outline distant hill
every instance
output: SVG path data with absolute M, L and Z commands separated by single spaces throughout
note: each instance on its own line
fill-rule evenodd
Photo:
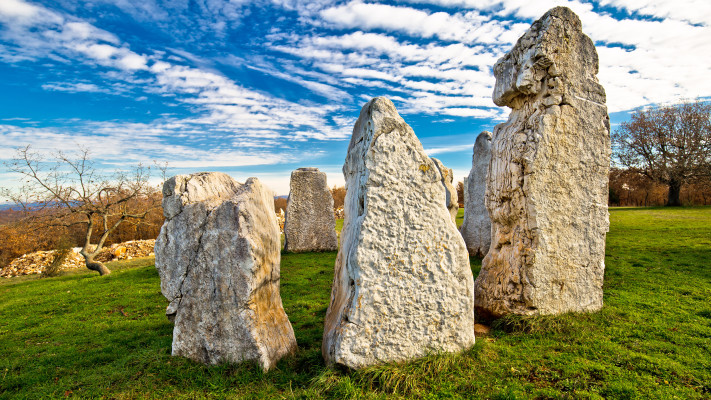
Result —
M 16 221 L 22 218 L 25 215 L 21 211 L 12 209 L 11 207 L 6 207 L 8 208 L 0 209 L 0 225 L 3 224 Z

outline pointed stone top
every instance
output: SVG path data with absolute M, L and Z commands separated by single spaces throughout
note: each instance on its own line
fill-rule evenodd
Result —
M 488 131 L 483 131 L 477 136 L 474 147 L 476 149 L 478 146 L 479 148 L 484 147 L 489 148 L 491 144 L 492 137 L 492 133 Z
M 558 6 L 551 9 L 544 14 L 539 20 L 544 20 L 550 17 L 554 17 L 566 20 L 581 28 L 582 25 L 580 19 L 570 8 L 562 6 Z

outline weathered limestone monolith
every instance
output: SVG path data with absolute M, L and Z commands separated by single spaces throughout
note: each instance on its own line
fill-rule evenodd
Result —
M 462 350 L 474 345 L 474 314 L 473 279 L 464 242 L 457 230 L 445 205 L 446 196 L 440 171 L 426 154 L 411 127 L 400 117 L 391 101 L 381 97 L 372 100 L 363 107 L 354 128 L 343 170 L 346 182 L 345 217 L 336 264 L 330 304 L 326 316 L 322 352 L 327 365 L 340 364 L 353 369 L 380 363 L 403 361 L 435 352 Z
M 476 307 L 482 313 L 498 316 L 509 314 L 547 314 L 594 311 L 602 308 L 605 243 L 609 222 L 607 205 L 610 152 L 609 120 L 605 103 L 605 91 L 597 81 L 598 59 L 593 42 L 582 32 L 580 19 L 568 8 L 558 7 L 549 11 L 521 37 L 511 51 L 497 62 L 494 68 L 496 80 L 493 96 L 495 104 L 512 108 L 508 122 L 495 126 L 492 144 L 492 158 L 488 175 L 487 204 L 492 221 L 492 243 L 476 282 Z
M 464 193 L 465 210 L 463 222 L 460 230 L 468 249 L 470 256 L 483 257 L 488 253 L 491 241 L 491 221 L 485 203 L 485 197 L 489 164 L 491 157 L 491 132 L 484 131 L 479 134 L 474 144 L 472 162 L 472 168 L 465 182 Z
M 294 252 L 321 251 L 335 251 L 338 247 L 338 241 L 335 229 L 334 206 L 333 198 L 328 187 L 326 174 L 315 168 L 299 168 L 291 173 L 290 190 L 287 205 L 284 228 L 285 238 L 284 250 Z
M 459 209 L 458 198 L 456 189 L 453 185 L 453 173 L 452 169 L 446 167 L 439 159 L 431 158 L 442 175 L 442 183 L 445 188 L 446 197 L 445 204 L 451 216 L 452 221 L 456 223 L 456 217 Z
M 265 370 L 270 369 L 280 358 L 296 349 L 296 342 L 292 327 L 283 309 L 279 291 L 280 273 L 280 238 L 273 207 L 273 193 L 254 178 L 250 178 L 242 185 L 223 173 L 212 172 L 176 176 L 166 181 L 163 187 L 163 206 L 166 219 L 155 245 L 155 264 L 160 276 L 162 293 L 170 302 L 165 314 L 174 321 L 172 352 L 173 356 L 184 356 L 206 364 L 254 360 Z

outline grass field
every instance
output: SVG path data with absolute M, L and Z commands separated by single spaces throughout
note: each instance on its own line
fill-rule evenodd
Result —
M 264 374 L 253 363 L 207 367 L 170 355 L 172 326 L 163 314 L 167 303 L 160 293 L 158 276 L 149 258 L 110 265 L 114 273 L 106 278 L 80 271 L 55 278 L 20 277 L 0 280 L 0 398 L 92 397 L 123 398 L 437 398 L 544 399 L 551 398 L 668 399 L 711 399 L 711 207 L 676 209 L 611 209 L 611 230 L 608 236 L 604 307 L 599 313 L 530 318 L 509 318 L 495 322 L 490 336 L 477 338 L 476 346 L 463 354 L 434 355 L 405 364 L 374 367 L 357 372 L 325 368 L 320 353 L 323 319 L 328 303 L 335 253 L 285 254 L 282 258 L 282 299 L 294 328 L 299 346 L 297 354 L 281 361 L 276 369 Z M 471 260 L 475 276 L 480 268 L 480 260 Z

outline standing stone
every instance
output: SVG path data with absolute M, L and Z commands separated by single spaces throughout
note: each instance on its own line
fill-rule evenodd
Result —
M 285 237 L 284 250 L 294 252 L 321 251 L 335 251 L 339 247 L 335 229 L 334 206 L 333 198 L 328 187 L 326 174 L 315 168 L 300 168 L 292 172 L 290 183 L 290 192 L 287 204 L 284 229 Z
M 442 183 L 445 188 L 446 199 L 445 204 L 451 216 L 452 221 L 456 224 L 456 219 L 459 208 L 457 192 L 455 187 L 453 185 L 453 173 L 452 169 L 446 167 L 439 159 L 431 158 L 437 167 L 442 177 Z
M 166 219 L 155 245 L 155 264 L 160 276 L 162 294 L 170 301 L 166 313 L 174 322 L 172 354 L 208 364 L 254 360 L 265 370 L 270 369 L 280 358 L 296 349 L 296 343 L 292 327 L 283 309 L 279 291 L 280 273 L 280 239 L 273 209 L 273 193 L 254 178 L 249 178 L 243 185 L 225 174 L 214 172 L 176 176 L 166 181 L 163 187 L 163 206 Z
M 482 313 L 498 316 L 509 314 L 547 314 L 594 311 L 602 308 L 605 240 L 610 221 L 607 206 L 610 148 L 609 122 L 605 101 L 605 91 L 597 81 L 598 59 L 593 42 L 582 32 L 580 19 L 568 8 L 558 7 L 549 11 L 522 36 L 512 50 L 497 62 L 494 68 L 496 80 L 493 96 L 495 104 L 513 109 L 507 122 L 496 126 L 492 144 L 492 158 L 488 175 L 487 204 L 492 221 L 492 243 L 476 282 L 476 308 Z
M 445 206 L 445 192 L 440 171 L 424 151 L 412 128 L 400 117 L 391 101 L 381 97 L 372 100 L 363 107 L 354 128 L 343 170 L 346 182 L 345 217 L 336 264 L 330 304 L 326 316 L 322 352 L 327 365 L 340 364 L 354 369 L 380 363 L 403 361 L 435 352 L 462 350 L 474 345 L 474 325 L 473 280 L 465 245 Z
M 473 149 L 472 168 L 467 178 L 464 190 L 465 211 L 463 223 L 460 230 L 466 244 L 470 256 L 483 257 L 488 253 L 491 241 L 491 221 L 485 203 L 485 197 L 489 164 L 491 157 L 491 132 L 484 131 L 478 135 Z

